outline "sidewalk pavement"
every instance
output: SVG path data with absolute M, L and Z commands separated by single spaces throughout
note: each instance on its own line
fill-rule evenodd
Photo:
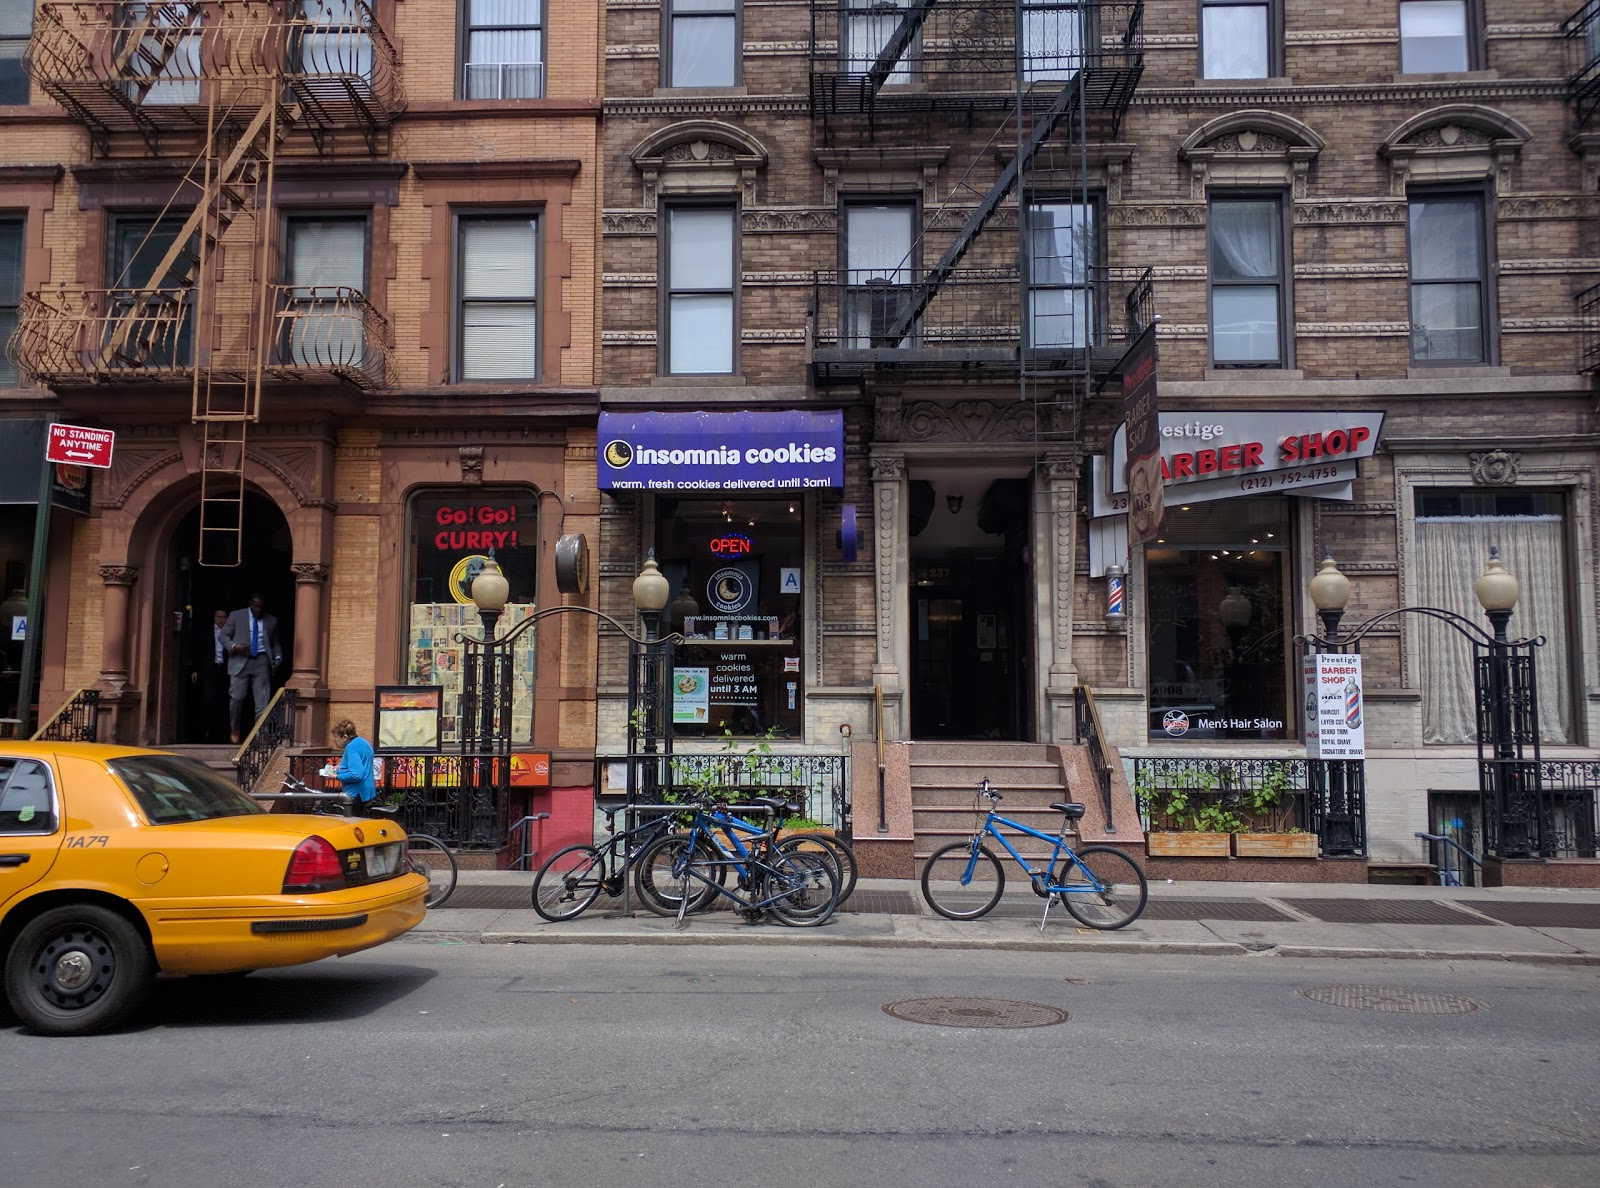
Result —
M 931 912 L 913 880 L 861 880 L 851 899 L 824 926 L 796 929 L 775 923 L 748 924 L 727 910 L 693 915 L 683 924 L 656 916 L 633 901 L 631 915 L 623 913 L 623 899 L 601 898 L 575 921 L 547 923 L 531 909 L 531 873 L 464 870 L 448 905 L 433 911 L 406 939 L 422 943 L 734 945 L 748 944 L 849 945 L 870 947 L 1250 956 L 1499 960 L 1547 964 L 1600 965 L 1600 890 L 1268 883 L 1153 882 L 1145 914 L 1125 929 L 1105 933 L 1082 927 L 1056 902 L 1041 932 L 1044 900 L 1009 883 L 1003 902 L 980 921 L 951 921 Z

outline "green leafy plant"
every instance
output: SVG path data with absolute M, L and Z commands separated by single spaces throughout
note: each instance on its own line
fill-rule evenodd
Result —
M 1232 833 L 1240 832 L 1243 824 L 1237 814 L 1224 808 L 1221 804 L 1213 804 L 1202 806 L 1195 815 L 1195 827 L 1197 832 Z
M 1288 765 L 1275 763 L 1268 766 L 1260 783 L 1247 788 L 1242 795 L 1243 804 L 1249 811 L 1251 829 L 1267 832 L 1276 832 L 1277 818 L 1291 789 L 1291 774 Z

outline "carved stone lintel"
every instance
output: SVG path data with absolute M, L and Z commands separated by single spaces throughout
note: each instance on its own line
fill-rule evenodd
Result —
M 1518 482 L 1521 454 L 1498 449 L 1469 454 L 1469 471 L 1473 484 L 1483 486 L 1513 486 Z
M 295 575 L 297 584 L 315 585 L 325 582 L 329 575 L 329 566 L 316 562 L 296 562 L 291 565 L 291 570 Z
M 484 448 L 479 446 L 462 446 L 458 449 L 462 483 L 466 485 L 479 485 L 483 484 Z
M 107 586 L 131 587 L 139 575 L 140 567 L 134 566 L 101 565 L 98 571 L 100 577 Z

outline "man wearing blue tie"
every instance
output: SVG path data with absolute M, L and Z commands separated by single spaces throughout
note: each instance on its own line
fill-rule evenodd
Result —
M 283 660 L 275 616 L 265 613 L 262 595 L 253 594 L 247 607 L 230 613 L 220 633 L 227 655 L 227 670 L 230 680 L 229 691 L 230 737 L 234 744 L 240 743 L 243 731 L 243 708 L 247 689 L 252 699 L 257 719 L 265 710 L 271 693 L 271 672 L 281 666 Z

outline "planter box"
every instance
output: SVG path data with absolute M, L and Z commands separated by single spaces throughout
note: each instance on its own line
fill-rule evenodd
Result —
M 1147 855 L 1154 857 L 1204 857 L 1227 858 L 1230 853 L 1230 835 L 1225 833 L 1207 832 L 1149 832 L 1146 841 Z
M 1319 856 L 1319 838 L 1313 833 L 1242 833 L 1233 835 L 1235 856 L 1242 858 L 1315 858 Z

